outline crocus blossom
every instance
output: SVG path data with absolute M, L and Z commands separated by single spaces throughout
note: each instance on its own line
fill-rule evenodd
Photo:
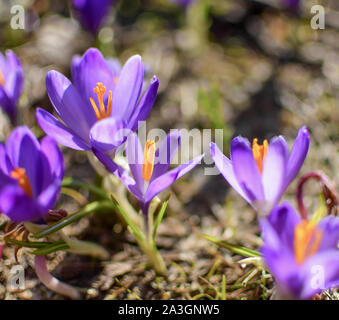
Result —
M 231 159 L 227 158 L 214 143 L 211 143 L 210 148 L 211 155 L 217 168 L 232 187 L 248 202 L 257 209 L 260 204 L 268 203 L 272 207 L 278 203 L 283 193 L 298 173 L 305 159 L 308 152 L 310 140 L 308 131 L 306 127 L 302 127 L 300 130 L 289 155 L 286 141 L 282 136 L 274 137 L 269 141 L 265 140 L 262 145 L 258 145 L 258 140 L 254 138 L 252 146 L 246 138 L 239 136 L 233 139 L 230 147 Z
M 180 136 L 179 131 L 175 130 L 170 133 L 160 144 L 157 150 L 154 141 L 147 141 L 143 150 L 137 135 L 133 132 L 126 141 L 126 155 L 130 170 L 130 174 L 125 170 L 118 166 L 105 154 L 99 152 L 95 152 L 97 157 L 106 167 L 110 171 L 117 175 L 129 190 L 140 202 L 143 213 L 147 215 L 150 202 L 154 197 L 174 183 L 178 179 L 195 167 L 202 159 L 203 155 L 196 157 L 188 162 L 168 171 L 172 159 L 180 145 Z
M 0 53 L 0 106 L 9 116 L 12 122 L 14 122 L 16 118 L 17 108 L 17 103 L 21 95 L 23 87 L 23 69 L 21 63 L 13 51 L 7 49 L 6 53 L 6 57 Z
M 335 288 L 339 286 L 339 251 L 338 247 L 339 237 L 339 217 L 329 216 L 322 219 L 313 218 L 310 220 L 302 219 L 288 203 L 284 203 L 279 207 L 275 208 L 267 218 L 261 220 L 261 227 L 263 235 L 264 244 L 261 250 L 265 263 L 274 276 L 277 284 L 277 298 L 302 299 L 310 299 L 316 294 L 326 289 Z
M 94 34 L 98 34 L 97 33 L 101 26 L 105 17 L 106 17 L 109 11 L 110 7 L 116 0 L 73 0 L 73 5 L 76 11 L 76 15 L 79 19 L 83 26 L 88 30 Z
M 64 172 L 64 166 L 63 157 L 61 152 L 54 141 L 48 137 L 42 138 L 41 144 L 27 127 L 18 127 L 12 132 L 7 141 L 6 145 L 0 144 L 0 211 L 9 217 L 13 222 L 21 222 L 28 221 L 37 222 L 53 208 L 56 202 Z
M 47 74 L 46 85 L 49 97 L 55 110 L 61 121 L 43 109 L 38 108 L 36 115 L 38 123 L 43 130 L 61 144 L 77 150 L 84 150 L 97 149 L 103 152 L 114 151 L 124 142 L 126 137 L 123 132 L 136 131 L 140 120 L 144 122 L 149 114 L 155 101 L 159 84 L 158 79 L 154 76 L 143 96 L 141 96 L 144 76 L 144 67 L 140 56 L 136 55 L 130 58 L 119 72 L 118 66 L 109 59 L 108 63 L 97 49 L 90 49 L 81 57 L 74 57 L 72 64 L 72 72 L 73 84 L 63 75 L 56 71 L 52 71 Z

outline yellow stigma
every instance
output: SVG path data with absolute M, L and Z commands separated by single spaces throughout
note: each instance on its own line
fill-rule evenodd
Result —
M 18 180 L 18 183 L 19 185 L 25 192 L 29 197 L 32 197 L 32 192 L 31 185 L 28 178 L 26 174 L 26 170 L 23 168 L 17 168 L 13 170 L 12 170 L 10 174 L 11 177 Z
M 323 234 L 322 235 L 322 231 L 317 228 L 315 223 L 311 221 L 302 220 L 295 228 L 294 233 L 294 251 L 296 262 L 300 265 L 308 258 L 315 254 L 318 250 L 320 246 Z
M 0 86 L 4 87 L 5 85 L 5 80 L 2 72 L 0 68 Z
M 142 176 L 144 180 L 148 182 L 151 178 L 153 173 L 154 164 L 155 152 L 155 141 L 153 141 L 147 140 L 145 145 L 144 152 L 143 162 L 142 171 Z
M 93 91 L 97 94 L 99 105 L 99 109 L 97 106 L 95 102 L 92 97 L 90 97 L 90 101 L 97 118 L 99 120 L 110 117 L 111 113 L 112 103 L 112 91 L 109 91 L 109 94 L 107 106 L 107 111 L 106 109 L 103 100 L 104 95 L 106 91 L 106 87 L 101 83 L 99 81 Z
M 258 140 L 256 137 L 253 141 L 252 146 L 252 150 L 254 158 L 260 173 L 262 174 L 263 170 L 263 162 L 267 154 L 268 148 L 268 141 L 265 139 L 262 146 L 258 144 Z

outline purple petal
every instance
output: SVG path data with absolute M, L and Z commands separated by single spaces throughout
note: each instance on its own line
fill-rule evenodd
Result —
M 131 131 L 128 128 L 127 130 L 124 122 L 118 119 L 112 118 L 106 118 L 96 123 L 92 128 L 90 132 L 90 139 L 92 147 L 102 152 L 107 152 L 112 150 L 116 150 L 121 144 L 125 142 L 126 138 Z
M 323 236 L 320 248 L 319 247 L 320 252 L 322 250 L 329 249 L 333 249 L 337 248 L 339 241 L 339 217 L 327 216 L 319 222 L 318 227 L 322 232 Z
M 265 196 L 265 200 L 268 200 L 273 206 L 278 203 L 283 192 L 285 187 L 286 168 L 288 151 L 286 143 L 283 137 L 280 136 L 272 139 L 269 145 L 267 154 L 264 162 L 262 179 Z
M 6 215 L 13 221 L 16 222 L 33 221 L 39 218 L 38 209 L 30 197 L 27 196 L 23 190 L 19 186 L 13 187 L 15 186 L 11 186 L 6 188 L 0 192 L 0 199 L 1 211 Z
M 4 88 L 1 85 L 0 88 L 0 107 L 13 119 L 15 112 L 16 107 L 12 100 L 8 95 Z
M 179 166 L 160 176 L 156 179 L 150 183 L 145 195 L 145 202 L 150 202 L 154 197 L 174 183 L 178 179 L 191 170 L 198 164 L 199 164 L 204 155 L 200 155 L 187 163 Z
M 71 64 L 71 73 L 72 77 L 73 85 L 78 88 L 81 81 L 81 80 L 79 77 L 79 66 L 82 58 L 80 55 L 76 55 L 74 56 L 73 56 Z
M 44 137 L 41 141 L 41 150 L 48 160 L 49 164 L 49 167 L 52 174 L 59 179 L 62 180 L 64 173 L 64 161 L 63 156 L 61 151 L 58 147 L 56 143 L 52 138 L 48 137 Z
M 300 217 L 289 203 L 285 202 L 280 207 L 276 207 L 271 213 L 268 217 L 268 220 L 274 230 L 279 237 L 279 241 L 287 246 L 292 252 L 295 244 L 293 243 L 295 227 L 300 223 L 301 219 Z M 267 238 L 267 243 L 271 240 Z
M 10 177 L 0 170 L 0 190 L 5 187 L 8 187 L 10 185 L 14 187 L 17 187 L 18 185 L 17 180 Z M 1 209 L 0 207 L 0 211 L 1 213 Z
M 260 223 L 261 229 L 264 241 L 264 244 L 260 251 L 261 251 L 264 261 L 266 265 L 274 276 L 277 282 L 277 287 L 284 288 L 284 291 L 294 295 L 301 291 L 302 283 L 298 273 L 299 267 L 296 263 L 293 249 L 289 243 L 293 244 L 294 232 L 294 226 L 291 227 L 292 222 L 288 220 L 293 220 L 293 213 L 291 217 L 285 214 L 291 209 L 282 207 L 273 211 L 269 218 L 261 218 Z M 282 237 L 285 241 L 287 233 L 292 233 L 292 236 L 287 243 L 282 241 L 281 236 L 279 233 L 284 227 L 289 229 L 284 231 L 285 234 Z M 289 209 L 286 212 L 285 209 Z
M 108 66 L 113 74 L 113 76 L 118 78 L 121 72 L 122 67 L 120 61 L 118 59 L 114 58 L 106 58 L 106 62 Z
M 95 149 L 93 151 L 96 156 L 103 165 L 105 165 L 106 169 L 114 174 L 121 180 L 128 190 L 136 196 L 139 200 L 144 198 L 142 194 L 141 194 L 139 190 L 136 186 L 136 183 L 133 178 L 131 178 L 126 170 L 116 164 L 110 157 L 103 153 Z
M 7 58 L 7 62 L 9 65 L 10 72 L 7 74 L 6 81 L 6 89 L 9 94 L 13 100 L 14 103 L 16 104 L 22 92 L 23 86 L 23 70 L 21 64 L 21 63 L 13 51 L 7 49 L 6 54 Z
M 108 13 L 109 7 L 115 0 L 73 0 L 73 5 L 77 12 L 76 13 L 84 27 L 86 28 L 95 35 L 98 31 L 102 24 L 103 20 Z
M 37 121 L 39 125 L 46 134 L 52 137 L 59 143 L 67 147 L 77 150 L 89 150 L 90 148 L 89 144 L 82 140 L 82 138 L 73 133 L 73 132 L 52 115 L 48 112 L 38 107 L 36 114 Z
M 9 71 L 8 68 L 9 70 L 8 66 L 7 61 L 3 54 L 0 51 L 0 69 L 4 77 L 6 78 L 7 75 Z
M 132 131 L 136 131 L 138 129 L 139 125 L 138 121 L 145 121 L 147 118 L 153 106 L 156 99 L 159 85 L 159 82 L 156 76 L 154 76 L 149 87 L 142 97 L 138 103 L 137 107 L 135 109 L 132 113 L 128 122 L 129 122 L 129 126 L 131 127 Z
M 277 287 L 281 290 L 282 288 L 286 295 L 293 297 L 299 294 L 303 286 L 303 282 L 299 272 L 300 267 L 296 264 L 295 259 L 292 253 L 284 248 L 277 250 L 272 250 L 272 248 L 264 246 L 261 251 L 265 264 L 275 278 Z
M 57 201 L 57 197 L 58 197 L 61 185 L 61 181 L 59 179 L 55 179 L 55 181 L 43 190 L 39 196 L 38 195 L 37 201 L 39 205 L 40 210 L 39 211 L 40 215 L 44 215 L 48 213 L 48 210 L 53 208 L 55 205 Z
M 21 126 L 12 131 L 11 135 L 8 138 L 6 144 L 6 151 L 10 160 L 15 169 L 16 168 L 20 167 L 20 162 L 21 158 L 25 158 L 21 155 L 22 149 L 24 143 L 28 142 L 31 147 L 35 150 L 41 149 L 39 143 L 37 139 L 29 129 L 29 128 L 25 126 Z M 30 154 L 29 152 L 25 155 L 27 159 Z
M 126 154 L 130 170 L 133 177 L 136 183 L 136 189 L 137 187 L 139 193 L 142 194 L 144 193 L 144 188 L 145 182 L 142 176 L 143 158 L 143 149 L 140 143 L 138 136 L 134 133 L 132 133 L 128 138 L 126 144 Z
M 138 100 L 140 95 L 143 83 L 144 75 L 144 70 L 141 58 L 138 54 L 130 58 L 125 64 L 120 74 L 115 90 L 112 101 L 112 114 L 122 119 L 129 119 L 136 106 Z
M 9 156 L 12 160 L 12 164 L 17 168 L 24 168 L 32 189 L 33 197 L 37 195 L 40 191 L 43 177 L 42 176 L 42 172 L 40 166 L 42 165 L 41 161 L 40 152 L 40 145 L 37 139 L 27 127 L 17 127 L 10 136 L 7 141 L 6 148 Z
M 253 156 L 252 150 L 249 141 L 246 139 L 241 137 L 237 137 L 232 140 L 231 147 L 231 159 L 235 176 L 238 182 L 251 202 L 255 200 L 265 200 L 264 193 L 262 183 L 262 179 L 259 171 Z
M 109 90 L 114 92 L 116 87 L 113 73 L 107 64 L 105 59 L 99 50 L 94 48 L 89 48 L 81 58 L 77 57 L 72 61 L 72 77 L 74 85 L 80 94 L 84 102 L 91 121 L 91 125 L 98 120 L 97 119 L 90 103 L 91 96 L 99 107 L 97 96 L 93 91 L 96 87 L 97 83 L 102 83 L 106 88 L 106 92 L 104 98 L 105 106 L 107 103 Z
M 333 249 L 320 252 L 307 260 L 300 270 L 300 274 L 304 277 L 303 282 L 303 288 L 300 294 L 299 299 L 310 299 L 317 293 L 319 293 L 326 289 L 337 288 L 339 285 L 339 253 L 338 249 Z
M 298 134 L 290 153 L 288 158 L 287 169 L 286 187 L 291 183 L 299 171 L 304 162 L 307 155 L 310 143 L 310 137 L 307 129 L 304 125 L 304 127 L 300 128 Z
M 8 156 L 6 152 L 5 146 L 4 145 L 0 143 L 0 173 L 1 171 L 7 175 L 9 175 L 12 170 L 14 169 Z
M 89 132 L 91 127 L 96 121 L 96 117 L 93 108 L 89 107 L 89 102 L 87 103 L 80 97 L 78 92 L 69 80 L 59 72 L 55 71 L 51 71 L 47 74 L 46 81 L 46 86 L 49 97 L 57 114 L 68 127 L 85 141 L 89 141 Z
M 211 143 L 210 146 L 210 150 L 211 156 L 216 166 L 220 172 L 226 180 L 232 187 L 235 191 L 239 193 L 241 197 L 242 197 L 248 202 L 250 202 L 249 198 L 246 195 L 240 186 L 235 176 L 233 169 L 232 162 L 223 154 L 215 143 Z
M 172 130 L 167 136 L 161 143 L 155 154 L 155 159 L 153 173 L 150 182 L 151 182 L 166 172 L 170 166 L 172 159 L 176 153 L 180 145 L 180 130 Z

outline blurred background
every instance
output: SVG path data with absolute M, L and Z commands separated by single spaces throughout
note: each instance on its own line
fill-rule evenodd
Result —
M 224 153 L 228 155 L 229 141 L 239 133 L 252 139 L 257 136 L 260 140 L 279 134 L 284 135 L 291 147 L 299 127 L 306 124 L 311 134 L 311 148 L 302 172 L 321 169 L 338 184 L 339 180 L 339 41 L 339 2 L 335 0 L 237 0 L 197 0 L 187 7 L 180 6 L 173 0 L 119 0 L 111 6 L 96 36 L 86 30 L 78 20 L 71 1 L 33 0 L 20 1 L 0 0 L 0 52 L 12 48 L 22 61 L 25 73 L 25 90 L 20 102 L 19 124 L 27 124 L 39 136 L 44 135 L 35 122 L 35 107 L 52 110 L 45 88 L 45 76 L 49 70 L 56 69 L 70 78 L 70 63 L 74 55 L 83 53 L 90 47 L 98 47 L 106 57 L 116 57 L 123 63 L 133 54 L 140 54 L 147 68 L 147 81 L 156 73 L 160 81 L 159 95 L 147 123 L 147 129 L 161 128 L 167 131 L 173 128 L 224 129 Z M 204 176 L 202 167 L 193 171 L 190 176 L 174 185 L 169 216 L 161 231 L 160 246 L 175 258 L 178 254 L 181 265 L 172 267 L 173 278 L 181 280 L 180 285 L 170 281 L 175 288 L 170 289 L 168 283 L 156 288 L 146 279 L 147 286 L 152 287 L 148 294 L 138 280 L 132 281 L 131 290 L 145 298 L 188 298 L 211 288 L 198 278 L 206 274 L 216 258 L 220 258 L 218 277 L 208 281 L 220 284 L 220 275 L 224 274 L 235 283 L 248 271 L 232 265 L 232 258 L 223 252 L 219 257 L 213 248 L 206 249 L 206 242 L 192 235 L 195 227 L 220 238 L 236 240 L 245 245 L 256 248 L 261 241 L 254 235 L 258 232 L 254 213 L 229 187 L 221 176 Z M 100 223 L 93 220 L 89 232 L 86 223 L 74 232 L 85 238 L 99 241 L 121 255 L 106 266 L 82 258 L 68 257 L 65 263 L 56 269 L 56 275 L 77 285 L 92 287 L 87 298 L 133 298 L 127 289 L 114 296 L 116 289 L 125 287 L 133 278 L 127 266 L 130 255 L 137 257 L 137 253 L 124 247 L 125 253 L 113 242 L 118 238 L 127 236 L 118 231 L 115 237 L 98 232 Z M 65 149 L 67 175 L 92 183 L 96 177 L 84 154 Z M 10 23 L 12 6 L 18 4 L 25 8 L 25 30 L 12 30 Z M 311 29 L 312 5 L 322 5 L 326 10 L 325 29 Z M 263 291 L 234 289 L 236 293 L 229 298 L 259 298 Z M 4 141 L 11 129 L 7 116 L 0 113 L 0 140 Z M 54 295 L 49 292 L 39 293 L 33 289 L 20 298 L 50 298 Z M 122 286 L 115 281 L 116 271 L 122 269 L 130 278 L 121 278 Z M 290 187 L 286 197 L 295 205 L 292 195 L 295 188 L 295 183 Z M 192 271 L 190 261 L 200 261 L 201 266 Z M 186 280 L 191 289 L 178 290 Z M 71 209 L 75 206 L 64 200 L 64 207 Z M 75 264 L 79 265 L 76 272 L 70 267 Z M 185 222 L 179 226 L 178 219 Z M 195 150 L 196 155 L 202 150 Z

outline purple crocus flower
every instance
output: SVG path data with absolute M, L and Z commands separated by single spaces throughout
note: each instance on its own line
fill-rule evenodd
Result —
M 114 72 L 119 72 L 118 65 L 111 60 L 107 62 L 97 49 L 90 49 L 81 57 L 74 57 L 72 64 L 72 72 L 73 84 L 63 75 L 55 70 L 47 73 L 46 84 L 48 94 L 54 108 L 61 121 L 43 109 L 38 108 L 36 115 L 40 127 L 62 145 L 78 150 L 98 149 L 103 152 L 115 150 L 125 141 L 125 132 L 136 131 L 138 127 L 138 122 L 146 120 L 155 101 L 159 84 L 158 79 L 154 76 L 144 95 L 141 97 L 144 75 L 144 69 L 140 55 L 136 55 L 131 57 L 122 68 L 119 74 Z
M 88 30 L 95 35 L 97 33 L 101 26 L 105 17 L 107 16 L 110 7 L 116 0 L 73 0 L 73 5 L 76 11 L 76 15 L 79 19 L 83 26 Z
M 277 283 L 277 288 L 278 298 L 301 299 L 310 299 L 316 294 L 326 289 L 334 288 L 339 286 L 339 252 L 338 248 L 339 236 L 339 217 L 328 216 L 318 221 L 314 218 L 309 221 L 301 218 L 288 203 L 284 203 L 280 207 L 276 207 L 268 217 L 261 220 L 261 227 L 263 235 L 264 244 L 261 250 L 265 263 L 274 276 Z
M 15 122 L 17 110 L 17 103 L 21 95 L 23 87 L 23 69 L 21 63 L 13 51 L 7 49 L 5 58 L 0 52 L 0 105 L 3 109 L 9 116 L 12 122 Z
M 145 145 L 144 152 L 136 133 L 129 134 L 126 144 L 126 155 L 131 175 L 125 170 L 118 166 L 105 154 L 99 152 L 95 152 L 97 157 L 106 167 L 110 171 L 117 175 L 129 190 L 140 202 L 143 213 L 147 216 L 149 205 L 151 201 L 154 197 L 174 183 L 178 179 L 195 167 L 202 160 L 203 154 L 197 157 L 188 162 L 168 171 L 172 159 L 180 145 L 180 134 L 178 129 L 170 133 L 161 143 L 157 150 L 154 141 L 147 141 Z
M 13 221 L 17 222 L 32 221 L 39 221 L 41 217 L 47 214 L 49 209 L 53 208 L 56 202 L 64 172 L 64 166 L 63 157 L 61 152 L 54 141 L 48 137 L 42 138 L 41 144 L 27 127 L 17 127 L 11 134 L 7 140 L 6 145 L 0 144 L 0 211 L 6 215 Z
M 216 166 L 227 181 L 243 198 L 255 208 L 258 209 L 258 206 L 267 203 L 272 207 L 278 203 L 283 193 L 298 173 L 306 157 L 309 147 L 310 140 L 308 131 L 306 127 L 302 126 L 289 155 L 285 139 L 281 136 L 273 137 L 268 144 L 266 139 L 262 145 L 258 145 L 258 140 L 254 138 L 252 146 L 246 138 L 239 136 L 232 140 L 230 151 L 231 155 L 231 159 L 227 158 L 213 142 L 210 146 L 210 152 Z

